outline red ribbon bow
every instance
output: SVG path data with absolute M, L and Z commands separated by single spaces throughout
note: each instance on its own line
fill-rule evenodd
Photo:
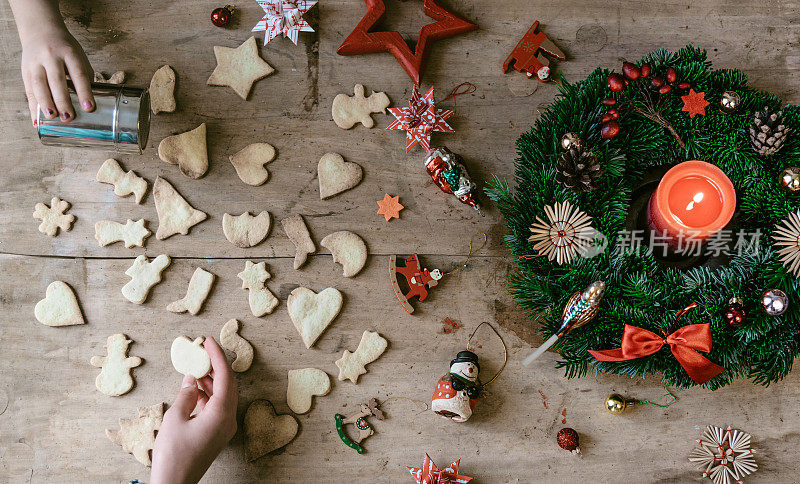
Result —
M 696 351 L 709 352 L 712 346 L 710 323 L 688 325 L 680 328 L 668 336 L 664 337 L 642 328 L 626 324 L 622 336 L 621 347 L 617 349 L 597 351 L 589 350 L 590 354 L 600 361 L 608 361 L 613 362 L 629 360 L 644 357 L 658 352 L 664 344 L 668 344 L 674 357 L 685 370 L 692 380 L 699 384 L 705 383 L 722 372 L 724 368 L 712 362 Z

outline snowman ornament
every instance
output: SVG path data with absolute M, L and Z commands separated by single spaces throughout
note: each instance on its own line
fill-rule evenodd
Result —
M 477 355 L 470 350 L 458 352 L 457 357 L 450 362 L 450 371 L 439 379 L 432 397 L 431 408 L 435 413 L 459 423 L 467 421 L 471 416 L 482 390 L 482 385 L 479 379 L 480 368 Z

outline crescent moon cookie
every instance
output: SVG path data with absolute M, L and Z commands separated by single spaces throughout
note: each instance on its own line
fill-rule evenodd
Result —
M 329 250 L 333 256 L 333 261 L 339 263 L 343 266 L 343 277 L 352 277 L 358 274 L 362 269 L 366 262 L 368 253 L 366 245 L 362 239 L 357 235 L 348 231 L 340 231 L 330 234 L 321 240 L 321 245 Z

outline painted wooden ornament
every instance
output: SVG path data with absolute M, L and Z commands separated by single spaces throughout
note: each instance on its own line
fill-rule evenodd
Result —
M 426 157 L 424 164 L 427 171 L 437 186 L 444 192 L 456 196 L 460 201 L 480 212 L 480 204 L 477 198 L 477 186 L 471 179 L 461 157 L 443 146 L 431 150 Z
M 471 416 L 475 406 L 484 388 L 498 377 L 504 368 L 507 361 L 507 349 L 499 333 L 487 322 L 479 324 L 470 336 L 466 350 L 460 351 L 450 363 L 450 371 L 440 378 L 432 395 L 431 408 L 434 413 L 460 423 L 467 421 Z M 497 374 L 484 384 L 479 380 L 480 368 L 477 355 L 470 348 L 470 341 L 480 327 L 484 324 L 488 325 L 497 335 L 503 345 L 504 353 L 504 362 Z
M 434 0 L 424 0 L 424 14 L 436 22 L 422 26 L 413 52 L 407 43 L 397 31 L 374 31 L 373 28 L 380 24 L 387 12 L 383 0 L 364 0 L 368 10 L 352 32 L 337 49 L 337 53 L 342 56 L 386 52 L 391 53 L 401 65 L 415 84 L 419 85 L 431 47 L 435 41 L 450 37 L 477 29 L 476 25 L 462 18 L 440 5 Z
M 605 288 L 605 283 L 601 281 L 596 281 L 583 291 L 576 291 L 568 300 L 562 314 L 562 323 L 558 331 L 554 334 L 530 355 L 523 360 L 522 364 L 526 366 L 536 359 L 561 338 L 573 329 L 584 325 L 593 319 L 597 315 L 600 301 L 603 295 Z
M 542 82 L 547 82 L 550 78 L 549 59 L 542 54 L 545 53 L 561 61 L 567 60 L 565 54 L 542 32 L 535 32 L 540 24 L 537 20 L 530 28 L 512 51 L 503 64 L 503 73 L 507 72 L 511 67 L 520 72 L 525 72 L 529 78 L 535 75 Z
M 395 294 L 402 307 L 410 314 L 414 313 L 414 308 L 409 302 L 413 297 L 417 297 L 421 303 L 427 298 L 429 289 L 435 287 L 443 276 L 442 272 L 438 269 L 430 271 L 421 267 L 417 254 L 413 254 L 405 260 L 405 265 L 398 264 L 396 255 L 390 255 L 390 275 L 392 287 Z M 398 275 L 402 276 L 408 288 L 408 292 L 403 292 L 398 282 Z
M 335 418 L 337 432 L 341 440 L 347 445 L 355 450 L 360 454 L 364 453 L 364 448 L 360 445 L 363 440 L 375 433 L 367 421 L 367 418 L 373 416 L 379 420 L 384 420 L 385 414 L 380 410 L 378 400 L 373 398 L 366 404 L 361 404 L 358 412 L 346 416 L 336 413 Z M 348 424 L 353 424 L 358 433 L 357 437 L 351 439 L 344 430 L 344 426 Z
M 434 391 L 430 408 L 437 414 L 459 423 L 467 421 L 471 416 L 480 395 L 482 388 L 479 378 L 480 368 L 477 355 L 470 351 L 466 350 L 458 353 L 450 364 L 450 371 L 440 378 Z

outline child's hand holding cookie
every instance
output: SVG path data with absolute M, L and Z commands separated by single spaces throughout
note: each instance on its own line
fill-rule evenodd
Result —
M 181 388 L 173 404 L 165 414 L 157 434 L 152 459 L 151 484 L 176 483 L 195 483 L 199 481 L 213 461 L 234 435 L 237 429 L 236 414 L 238 398 L 237 383 L 223 351 L 213 338 L 207 337 L 203 345 L 211 360 L 212 373 L 198 380 L 190 376 L 184 377 Z

